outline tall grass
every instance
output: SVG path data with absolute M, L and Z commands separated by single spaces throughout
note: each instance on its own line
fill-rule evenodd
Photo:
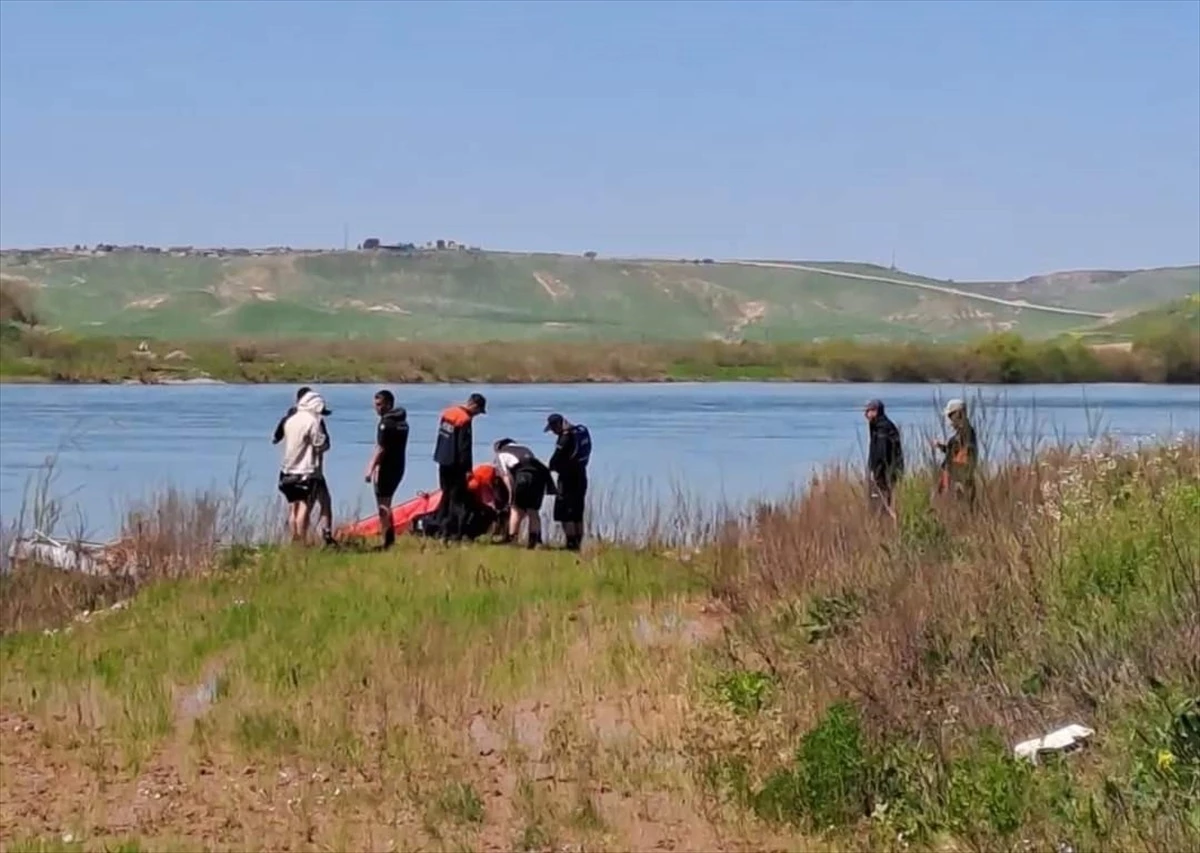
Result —
M 269 521 L 275 514 L 248 505 L 245 496 L 245 465 L 240 453 L 228 489 L 186 493 L 174 488 L 125 504 L 117 516 L 122 519 L 116 536 L 111 542 L 95 542 L 80 509 L 68 514 L 65 505 L 70 496 L 57 493 L 57 456 L 52 455 L 28 480 L 18 512 L 0 528 L 0 547 L 4 548 L 0 570 L 0 635 L 60 622 L 82 609 L 91 610 L 125 599 L 145 585 L 159 581 L 206 574 L 218 567 L 237 566 L 248 551 L 282 539 L 282 523 Z M 60 546 L 73 555 L 71 568 L 32 564 L 12 559 L 14 542 L 31 539 Z
M 1004 849 L 1022 839 L 1033 844 L 1131 845 L 1167 850 L 1200 844 L 1200 708 L 1186 701 L 1200 694 L 1200 442 L 1191 435 L 1164 446 L 1130 450 L 1106 442 L 1047 451 L 994 468 L 984 479 L 977 509 L 930 500 L 927 475 L 911 477 L 901 492 L 897 523 L 866 513 L 863 489 L 850 478 L 829 476 L 789 505 L 773 508 L 731 529 L 712 549 L 710 568 L 716 590 L 739 614 L 739 642 L 719 665 L 727 680 L 760 678 L 774 697 L 764 710 L 738 716 L 728 701 L 711 712 L 738 731 L 723 754 L 700 748 L 697 763 L 713 797 L 733 800 L 764 818 L 818 831 L 828 826 L 873 827 L 876 844 L 931 843 L 949 835 L 978 848 Z M 1012 758 L 1006 746 L 1078 720 L 1101 732 L 1092 758 L 1064 758 L 1036 773 Z

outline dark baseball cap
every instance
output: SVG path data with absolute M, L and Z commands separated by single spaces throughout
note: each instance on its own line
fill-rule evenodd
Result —
M 561 428 L 565 419 L 561 414 L 553 413 L 548 416 L 543 432 L 552 432 Z
M 468 403 L 477 409 L 481 413 L 486 413 L 486 399 L 482 394 L 476 393 L 472 393 L 468 398 Z

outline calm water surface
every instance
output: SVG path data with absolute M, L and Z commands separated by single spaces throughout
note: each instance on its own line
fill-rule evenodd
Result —
M 408 411 L 411 430 L 408 473 L 400 495 L 437 486 L 431 455 L 438 411 L 475 389 L 487 394 L 490 413 L 476 421 L 476 461 L 489 458 L 491 441 L 508 435 L 548 455 L 553 441 L 541 432 L 547 413 L 557 411 L 590 427 L 595 443 L 591 478 L 604 511 L 641 513 L 681 489 L 700 500 L 733 502 L 785 493 L 832 460 L 861 465 L 865 431 L 861 405 L 869 397 L 881 397 L 915 453 L 915 444 L 939 427 L 939 404 L 956 395 L 975 405 L 991 455 L 1003 455 L 1032 438 L 1082 440 L 1104 430 L 1131 442 L 1200 430 L 1200 392 L 1194 387 L 1129 385 L 977 387 L 914 385 L 723 383 L 719 384 L 447 386 L 431 385 L 392 387 Z M 274 500 L 279 448 L 269 444 L 275 423 L 294 398 L 292 386 L 5 386 L 0 389 L 0 521 L 11 525 L 32 482 L 54 457 L 53 494 L 74 510 L 69 525 L 101 537 L 114 531 L 122 507 L 170 486 L 228 491 L 241 461 L 247 503 L 261 509 Z M 369 508 L 370 492 L 361 475 L 374 437 L 373 385 L 320 385 L 333 414 L 328 421 L 333 443 L 326 471 L 342 519 Z

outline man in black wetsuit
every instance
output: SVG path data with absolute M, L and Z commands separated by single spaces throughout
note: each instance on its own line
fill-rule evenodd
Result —
M 376 431 L 376 443 L 365 474 L 366 482 L 373 484 L 383 539 L 382 545 L 384 549 L 391 547 L 396 539 L 392 518 L 392 499 L 404 476 L 406 464 L 406 453 L 409 431 L 405 408 L 396 406 L 393 394 L 385 388 L 374 395 L 374 407 L 379 419 Z
M 567 550 L 580 551 L 584 531 L 584 514 L 588 484 L 587 469 L 592 450 L 591 434 L 583 424 L 570 424 L 561 414 L 555 413 L 548 416 L 544 431 L 557 435 L 555 448 L 547 467 L 557 475 L 557 493 L 552 518 L 562 526 Z

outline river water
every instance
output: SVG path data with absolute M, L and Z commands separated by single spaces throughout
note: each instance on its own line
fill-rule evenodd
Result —
M 1080 386 L 962 386 L 738 383 L 598 385 L 392 386 L 399 403 L 407 409 L 411 428 L 408 473 L 398 497 L 437 486 L 431 455 L 438 411 L 477 389 L 488 396 L 489 413 L 475 422 L 476 460 L 489 458 L 491 441 L 507 435 L 548 455 L 553 440 L 541 432 L 547 414 L 556 411 L 591 428 L 595 448 L 592 465 L 593 509 L 611 524 L 627 523 L 685 495 L 695 503 L 732 503 L 787 494 L 828 462 L 863 465 L 865 430 L 862 408 L 866 398 L 879 397 L 903 432 L 910 454 L 922 454 L 921 443 L 941 426 L 939 408 L 951 396 L 963 397 L 972 405 L 988 453 L 994 458 L 1040 441 L 1080 441 L 1104 432 L 1132 442 L 1200 430 L 1200 393 L 1195 386 L 1098 385 Z M 213 489 L 228 493 L 238 478 L 245 507 L 279 508 L 275 488 L 279 449 L 269 444 L 274 425 L 295 397 L 293 386 L 78 386 L 6 385 L 0 388 L 0 523 L 11 527 L 38 481 L 67 509 L 59 534 L 111 535 L 128 506 L 170 486 L 188 490 Z M 361 478 L 374 436 L 373 385 L 320 385 L 332 413 L 328 423 L 334 445 L 325 465 L 340 520 L 368 512 L 371 491 Z

